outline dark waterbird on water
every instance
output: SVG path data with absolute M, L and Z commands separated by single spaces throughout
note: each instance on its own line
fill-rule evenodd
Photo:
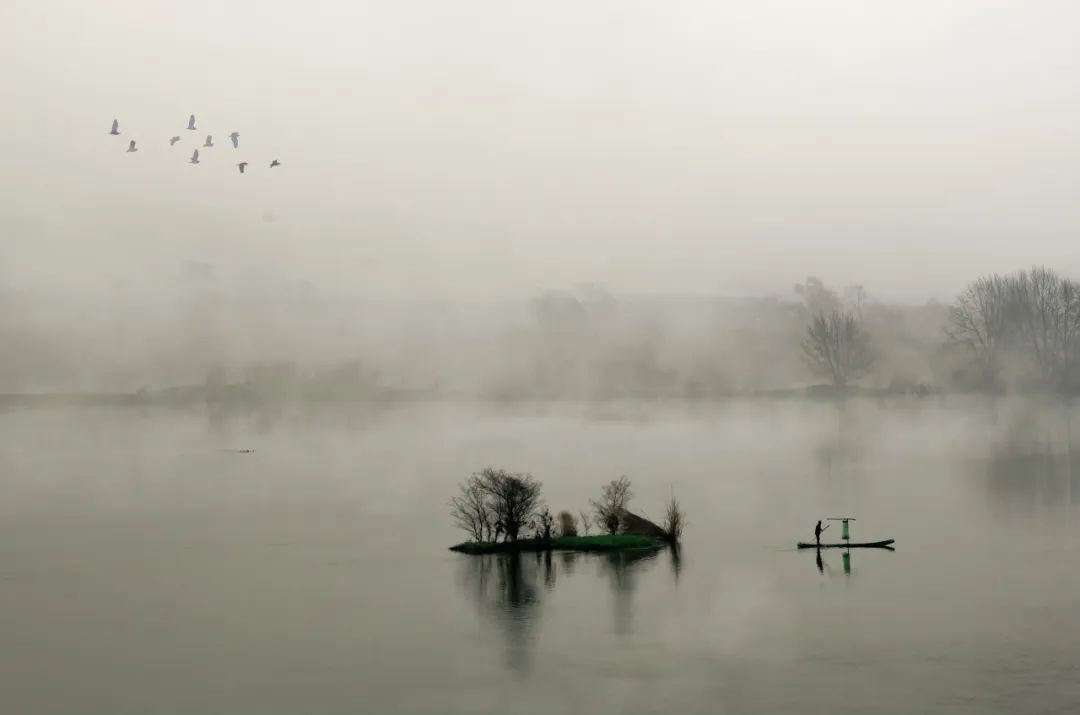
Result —
M 270 168 L 272 168 L 276 167 L 280 165 L 280 162 L 276 159 L 274 159 L 270 164 Z
M 118 120 L 114 118 L 110 132 L 111 135 L 119 135 L 120 133 L 118 127 Z
M 196 164 L 200 163 L 199 158 L 199 153 L 198 149 L 195 149 L 193 154 L 189 162 L 192 164 Z
M 195 116 L 193 113 L 189 118 L 187 129 L 192 131 L 196 130 L 195 121 Z
M 136 144 L 135 140 L 130 140 L 128 149 L 126 151 L 130 153 L 131 152 L 137 152 Z
M 241 174 L 245 172 L 246 167 L 248 164 L 248 162 L 241 162 L 237 164 L 237 165 Z
M 238 148 L 238 143 L 239 133 L 235 131 L 228 135 L 234 147 L 234 148 Z
M 212 141 L 212 135 L 207 135 L 206 138 L 205 142 L 203 146 L 206 147 L 213 147 L 214 145 Z
M 171 147 L 181 140 L 181 136 L 174 136 L 169 139 L 169 143 Z

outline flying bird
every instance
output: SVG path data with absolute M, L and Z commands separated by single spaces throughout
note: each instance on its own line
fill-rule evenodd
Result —
M 243 174 L 247 165 L 248 165 L 248 162 L 241 162 L 237 164 L 240 173 Z
M 169 139 L 170 146 L 174 145 L 181 140 L 181 136 L 174 136 Z
M 238 148 L 238 143 L 239 133 L 234 130 L 229 136 L 235 149 Z
M 199 153 L 198 149 L 195 149 L 190 161 L 191 164 L 196 164 L 200 163 L 199 160 Z
M 207 135 L 205 142 L 203 146 L 206 147 L 213 147 L 214 145 L 212 141 L 212 135 Z
M 135 140 L 130 140 L 128 149 L 125 151 L 130 152 L 134 152 L 138 151 Z
M 280 163 L 277 159 L 273 159 L 270 165 L 270 169 L 280 165 Z
M 192 114 L 189 119 L 187 130 L 196 130 L 195 121 L 195 116 L 196 115 Z
M 118 120 L 114 118 L 112 125 L 110 133 L 112 135 L 119 135 L 120 133 L 118 127 Z

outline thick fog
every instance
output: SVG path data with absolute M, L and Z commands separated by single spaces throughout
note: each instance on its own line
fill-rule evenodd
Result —
M 690 394 L 789 387 L 813 381 L 797 354 L 805 307 L 791 286 L 816 275 L 835 289 L 864 285 L 876 306 L 880 356 L 869 382 L 938 381 L 944 305 L 978 275 L 1042 264 L 1074 276 L 1080 69 L 1079 12 L 1071 3 L 669 2 L 208 2 L 15 0 L 0 7 L 0 89 L 5 110 L 0 118 L 0 392 L 151 389 L 216 380 L 236 381 L 256 364 L 351 370 L 385 386 L 469 393 L 602 395 L 636 391 Z M 197 167 L 186 162 L 193 144 L 211 132 L 218 143 Z M 188 137 L 183 126 L 195 112 L 201 130 Z M 226 145 L 233 130 L 241 132 L 239 150 Z M 121 137 L 108 136 L 113 118 L 120 120 Z

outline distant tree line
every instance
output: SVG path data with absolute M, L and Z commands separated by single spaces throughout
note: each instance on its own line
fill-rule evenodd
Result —
M 1070 392 L 1080 386 L 1080 284 L 1046 267 L 1035 267 L 1004 275 L 995 274 L 974 279 L 950 305 L 890 306 L 877 301 L 859 284 L 836 290 L 813 275 L 793 287 L 797 301 L 763 299 L 734 303 L 719 311 L 716 318 L 736 319 L 736 326 L 711 332 L 706 323 L 691 323 L 681 338 L 673 333 L 677 316 L 654 305 L 618 300 L 599 285 L 581 285 L 574 291 L 544 293 L 531 303 L 529 340 L 513 341 L 528 352 L 517 360 L 509 356 L 498 362 L 508 381 L 491 387 L 497 397 L 580 398 L 718 397 L 738 393 L 748 385 L 767 390 L 791 383 L 805 385 L 808 373 L 838 389 L 852 387 L 862 378 L 890 392 L 924 393 L 934 388 L 986 391 L 1039 388 Z M 336 368 L 307 373 L 251 370 L 238 388 L 263 394 L 285 391 L 311 397 L 380 395 L 381 373 L 356 360 Z M 607 528 L 604 515 L 595 514 L 597 528 Z M 489 476 L 480 478 L 489 490 L 495 487 Z
M 967 286 L 950 308 L 945 332 L 954 345 L 963 349 L 970 358 L 969 384 L 984 389 L 1001 389 L 1007 382 L 1059 390 L 1076 389 L 1080 363 L 1080 284 L 1044 267 L 1034 267 L 1005 275 L 995 274 L 978 278 Z
M 786 296 L 755 298 L 694 298 L 664 299 L 617 297 L 595 284 L 544 293 L 529 302 L 464 308 L 438 305 L 369 312 L 363 321 L 352 303 L 317 303 L 308 295 L 297 306 L 306 338 L 297 341 L 287 310 L 272 320 L 246 320 L 234 339 L 267 349 L 239 349 L 218 326 L 242 316 L 261 317 L 261 309 L 204 285 L 209 280 L 195 267 L 190 303 L 195 329 L 154 321 L 140 333 L 124 328 L 125 341 L 104 340 L 115 317 L 112 305 L 95 307 L 97 318 L 53 332 L 45 303 L 0 291 L 0 338 L 17 347 L 0 356 L 0 393 L 112 390 L 135 393 L 144 401 L 233 403 L 272 406 L 294 401 L 393 401 L 445 395 L 514 400 L 712 399 L 766 393 L 793 393 L 822 382 L 839 389 L 922 394 L 930 390 L 991 392 L 1009 389 L 1071 392 L 1080 389 L 1080 289 L 1077 282 L 1042 266 L 1014 272 L 977 277 L 949 304 L 895 305 L 876 300 L 860 285 L 834 289 L 811 275 Z M 123 325 L 135 325 L 142 314 L 133 306 Z
M 950 376 L 954 387 L 993 391 L 1011 386 L 1071 391 L 1080 386 L 1080 284 L 1043 266 L 1004 275 L 995 274 L 978 278 L 968 285 L 948 308 L 944 331 L 947 347 L 962 354 Z M 795 287 L 795 292 L 803 298 L 807 314 L 801 349 L 803 359 L 813 371 L 840 387 L 868 373 L 878 356 L 863 313 L 870 301 L 860 285 L 847 290 L 843 299 L 816 278 L 811 278 Z

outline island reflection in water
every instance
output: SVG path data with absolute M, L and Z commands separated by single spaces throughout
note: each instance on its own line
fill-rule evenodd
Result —
M 505 644 L 505 663 L 511 671 L 526 672 L 529 666 L 531 645 L 535 640 L 540 623 L 544 600 L 560 582 L 576 577 L 593 578 L 593 564 L 611 587 L 612 630 L 619 635 L 629 635 L 634 629 L 634 597 L 638 575 L 665 560 L 670 563 L 672 579 L 677 580 L 682 561 L 680 549 L 638 550 L 604 554 L 565 552 L 542 552 L 515 554 L 461 555 L 460 584 L 464 593 L 486 620 L 496 626 Z

